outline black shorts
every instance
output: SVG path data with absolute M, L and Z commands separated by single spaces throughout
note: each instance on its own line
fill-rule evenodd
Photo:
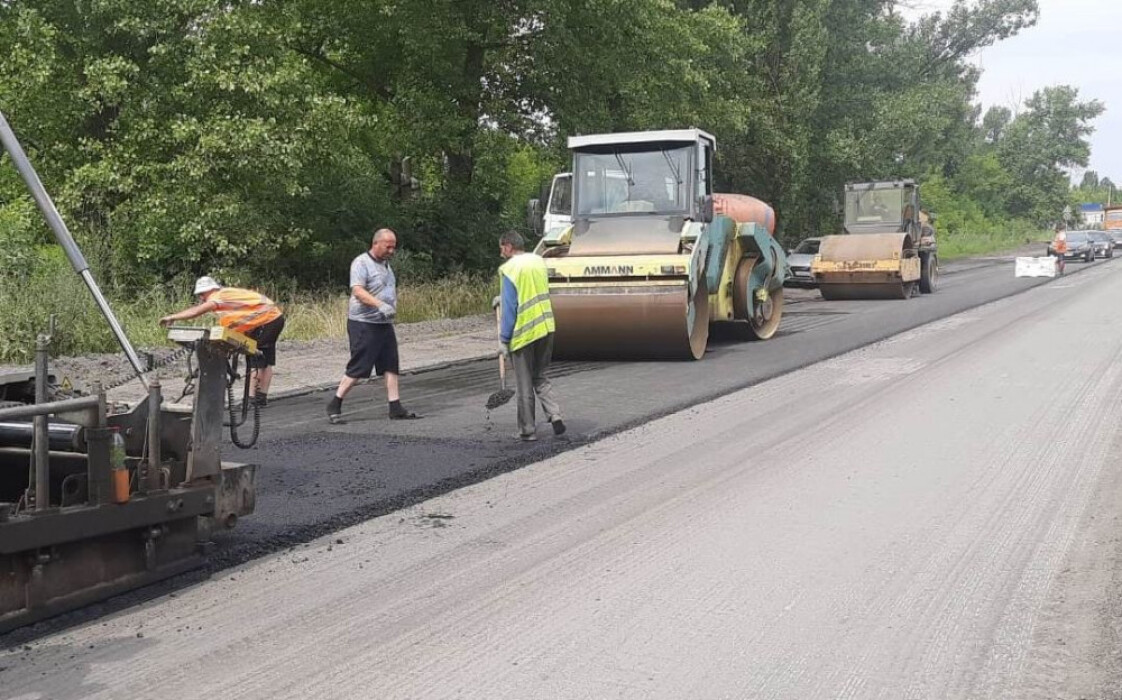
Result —
M 387 372 L 399 374 L 399 364 L 397 340 L 393 324 L 369 323 L 348 319 L 347 326 L 351 356 L 344 375 L 353 379 L 369 378 L 374 370 L 379 377 Z
M 285 325 L 285 317 L 282 315 L 272 321 L 249 331 L 246 335 L 255 340 L 260 354 L 248 358 L 247 365 L 252 368 L 260 368 L 276 366 L 276 343 Z

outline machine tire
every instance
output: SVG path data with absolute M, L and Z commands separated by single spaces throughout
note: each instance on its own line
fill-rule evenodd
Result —
M 765 320 L 759 320 L 752 316 L 747 320 L 752 337 L 758 340 L 767 340 L 774 336 L 780 324 L 784 305 L 784 288 L 780 287 L 769 292 L 769 301 L 771 305 L 771 316 Z
M 923 257 L 921 264 L 921 276 L 919 282 L 920 291 L 925 294 L 933 293 L 937 290 L 938 282 L 938 263 L 936 254 L 932 253 Z

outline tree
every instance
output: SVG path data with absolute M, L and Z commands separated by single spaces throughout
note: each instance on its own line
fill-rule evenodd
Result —
M 1012 112 L 1009 108 L 1001 106 L 992 106 L 986 112 L 982 122 L 983 137 L 986 142 L 992 144 L 998 143 L 1004 135 L 1007 128 L 1013 117 Z
M 1086 166 L 1090 155 L 1089 136 L 1094 132 L 1093 121 L 1105 108 L 1096 100 L 1079 102 L 1077 89 L 1069 86 L 1055 86 L 1038 91 L 1026 102 L 1025 109 L 1011 123 L 997 150 L 999 160 L 1014 178 L 1009 197 L 1009 213 L 1044 223 L 1052 221 L 1069 202 L 1069 185 L 1065 169 Z

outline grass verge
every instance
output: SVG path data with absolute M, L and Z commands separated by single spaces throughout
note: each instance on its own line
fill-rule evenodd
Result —
M 1011 251 L 1028 244 L 1041 243 L 1040 255 L 1044 254 L 1044 244 L 1052 238 L 1050 232 L 1039 230 L 1005 230 L 980 233 L 957 233 L 953 234 L 939 233 L 937 237 L 939 258 L 944 261 Z

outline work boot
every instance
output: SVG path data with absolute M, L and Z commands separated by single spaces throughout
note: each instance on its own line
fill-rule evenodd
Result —
M 566 431 L 566 427 L 562 419 L 558 418 L 551 421 L 552 428 L 555 435 L 559 436 L 563 435 Z
M 391 401 L 389 404 L 389 409 L 388 414 L 390 419 L 400 420 L 405 419 L 418 419 L 420 416 L 404 408 L 399 401 Z
M 329 422 L 333 424 L 338 424 L 343 422 L 341 413 L 342 401 L 338 396 L 333 396 L 327 405 L 326 410 Z

